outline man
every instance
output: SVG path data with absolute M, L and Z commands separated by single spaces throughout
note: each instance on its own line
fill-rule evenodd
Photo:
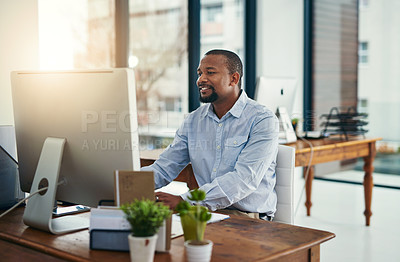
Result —
M 176 133 L 173 143 L 161 154 L 159 159 L 151 166 L 142 168 L 142 170 L 154 171 L 156 188 L 159 188 L 171 182 L 187 164 L 191 163 L 195 177 L 200 188 L 206 192 L 206 199 L 200 204 L 207 207 L 211 210 L 231 214 L 245 215 L 257 218 L 272 219 L 275 211 L 277 199 L 275 189 L 275 169 L 278 143 L 279 123 L 274 113 L 247 97 L 246 93 L 241 88 L 241 80 L 243 72 L 241 59 L 234 53 L 226 50 L 211 50 L 203 57 L 197 70 L 198 75 L 197 84 L 200 94 L 200 101 L 206 103 L 190 114 Z M 173 208 L 183 199 L 188 201 L 188 193 L 178 196 L 158 192 L 156 195 L 158 199 Z

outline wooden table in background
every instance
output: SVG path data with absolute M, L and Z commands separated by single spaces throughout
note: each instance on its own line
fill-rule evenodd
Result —
M 228 219 L 207 225 L 204 237 L 214 242 L 212 257 L 212 261 L 320 261 L 320 244 L 334 237 L 334 233 L 290 225 L 242 217 L 232 216 Z M 27 227 L 23 224 L 22 219 L 24 208 L 18 208 L 0 219 L 0 261 L 111 261 L 115 262 L 124 261 L 130 261 L 129 252 L 106 251 L 100 250 L 89 250 L 89 233 L 87 229 L 76 232 L 62 235 L 55 235 Z M 156 253 L 154 261 L 185 261 L 184 244 L 183 235 L 172 240 L 170 253 Z M 89 216 L 89 213 L 84 213 L 77 216 Z
M 305 205 L 307 209 L 307 215 L 310 216 L 312 203 L 311 201 L 312 183 L 314 176 L 314 165 L 334 161 L 339 161 L 353 159 L 362 157 L 364 160 L 364 170 L 365 172 L 363 185 L 364 187 L 365 209 L 364 213 L 366 220 L 366 225 L 370 226 L 370 218 L 372 214 L 371 206 L 373 183 L 373 163 L 376 153 L 376 141 L 381 140 L 381 138 L 369 138 L 351 137 L 348 141 L 339 139 L 339 137 L 334 138 L 329 138 L 312 140 L 308 140 L 312 145 L 312 150 L 306 142 L 299 140 L 294 143 L 287 145 L 296 147 L 296 151 L 295 166 L 302 167 L 308 167 L 311 155 L 312 154 L 311 164 L 308 176 L 306 179 L 306 200 Z
M 364 214 L 366 218 L 366 225 L 370 226 L 372 192 L 373 184 L 373 179 L 372 175 L 374 168 L 373 163 L 376 153 L 376 142 L 382 138 L 372 138 L 350 137 L 349 141 L 341 140 L 340 137 L 331 137 L 333 138 L 317 139 L 308 140 L 311 142 L 313 149 L 305 142 L 299 139 L 296 143 L 286 145 L 296 147 L 296 154 L 295 163 L 296 167 L 307 167 L 310 162 L 311 151 L 313 151 L 312 159 L 308 177 L 306 179 L 306 200 L 305 204 L 307 209 L 307 215 L 310 216 L 312 203 L 311 201 L 312 183 L 314 176 L 314 165 L 334 161 L 338 161 L 358 158 L 362 157 L 364 160 L 364 169 L 365 173 L 363 185 L 364 185 L 365 209 Z M 179 175 L 176 180 L 187 182 L 190 189 L 198 187 L 190 165 L 188 165 Z M 157 159 L 163 150 L 159 149 L 156 150 L 141 152 L 141 162 L 142 166 L 151 164 Z

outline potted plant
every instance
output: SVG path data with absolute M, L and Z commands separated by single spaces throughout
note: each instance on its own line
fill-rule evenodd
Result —
M 156 242 L 158 237 L 157 233 L 159 229 L 163 224 L 164 220 L 168 218 L 172 213 L 168 206 L 163 205 L 162 203 L 149 200 L 136 200 L 130 203 L 122 205 L 120 209 L 125 213 L 127 221 L 130 222 L 132 234 L 128 235 L 130 249 L 131 261 L 135 262 L 153 261 L 154 257 Z
M 186 201 L 182 201 L 177 205 L 176 210 L 181 219 L 181 222 L 184 233 L 185 245 L 184 243 L 189 262 L 194 261 L 209 261 L 211 257 L 213 243 L 209 240 L 204 240 L 204 233 L 207 222 L 211 218 L 211 214 L 207 208 L 199 205 L 200 201 L 204 200 L 206 195 L 204 191 L 196 189 L 190 192 L 190 196 L 188 199 L 197 203 L 193 206 Z

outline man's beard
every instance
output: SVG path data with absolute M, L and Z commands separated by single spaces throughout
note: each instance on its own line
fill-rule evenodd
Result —
M 200 102 L 205 103 L 210 103 L 214 102 L 219 98 L 218 95 L 212 87 L 212 91 L 211 95 L 210 95 L 206 97 L 202 97 L 201 94 L 198 95 L 200 95 L 199 98 Z M 199 88 L 199 93 L 200 93 L 200 89 Z

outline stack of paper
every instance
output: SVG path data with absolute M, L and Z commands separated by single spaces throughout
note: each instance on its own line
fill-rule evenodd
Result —
M 123 211 L 116 207 L 102 207 L 98 208 L 91 208 L 90 224 L 89 231 L 96 229 L 119 230 L 130 230 L 131 228 L 129 223 L 126 219 Z

